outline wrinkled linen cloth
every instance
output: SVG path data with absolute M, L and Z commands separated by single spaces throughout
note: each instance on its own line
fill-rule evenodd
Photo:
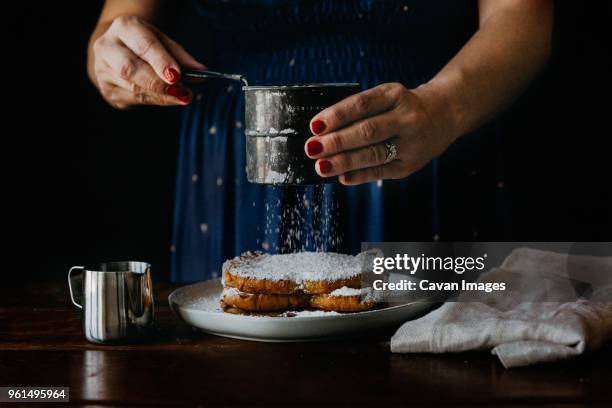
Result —
M 448 302 L 422 318 L 407 322 L 400 327 L 391 339 L 391 351 L 397 353 L 439 353 L 489 349 L 497 356 L 506 368 L 524 366 L 570 358 L 599 348 L 612 339 L 612 257 L 571 256 L 526 248 L 515 249 L 498 268 L 494 268 L 477 279 L 483 282 L 507 282 L 509 287 L 522 289 L 481 294 L 478 302 L 464 302 L 461 295 L 453 302 Z M 585 284 L 592 289 L 585 298 L 579 298 L 578 294 Z

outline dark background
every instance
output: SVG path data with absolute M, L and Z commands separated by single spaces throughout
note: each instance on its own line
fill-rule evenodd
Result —
M 105 104 L 87 78 L 85 67 L 86 44 L 101 7 L 102 1 L 27 2 L 9 18 L 15 26 L 5 39 L 10 58 L 3 68 L 10 109 L 5 120 L 5 174 L 10 191 L 5 197 L 10 258 L 20 264 L 4 273 L 8 279 L 27 281 L 64 278 L 68 266 L 100 260 L 142 259 L 152 262 L 156 279 L 167 279 L 169 275 L 169 252 L 180 113 L 178 108 L 151 108 L 122 112 L 114 111 Z M 480 238 L 485 240 L 556 241 L 612 241 L 610 188 L 612 171 L 609 149 L 611 108 L 610 97 L 610 65 L 605 59 L 610 53 L 610 7 L 607 1 L 557 1 L 554 56 L 548 68 L 514 107 L 500 118 L 498 125 L 506 127 L 508 136 L 503 147 L 510 158 L 506 183 L 511 190 L 512 221 L 504 229 Z M 166 28 L 175 38 L 184 39 L 178 28 L 188 26 L 184 3 L 170 20 L 176 23 Z

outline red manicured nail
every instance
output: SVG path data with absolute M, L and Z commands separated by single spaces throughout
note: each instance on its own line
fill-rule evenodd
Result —
M 164 72 L 165 77 L 172 83 L 176 82 L 179 78 L 179 74 L 177 70 L 173 68 L 166 68 Z
M 315 120 L 317 121 L 312 122 L 311 126 L 314 134 L 319 134 L 323 132 L 326 128 L 326 124 L 321 120 Z
M 191 99 L 191 94 L 185 89 L 183 89 L 181 94 L 178 98 L 181 102 L 185 103 L 189 103 Z
M 332 169 L 332 164 L 330 161 L 326 160 L 321 160 L 319 163 L 319 169 L 322 174 L 326 174 L 330 172 Z
M 180 86 L 176 85 L 169 85 L 171 86 L 167 86 L 165 90 L 166 94 L 171 95 L 169 96 L 177 97 L 177 98 L 181 96 L 183 91 L 182 90 Z
M 323 151 L 323 145 L 318 141 L 314 140 L 307 142 L 307 149 L 308 155 L 313 156 L 319 154 Z

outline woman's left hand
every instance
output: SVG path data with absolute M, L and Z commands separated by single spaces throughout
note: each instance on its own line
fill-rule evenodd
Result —
M 443 152 L 455 138 L 444 130 L 443 118 L 435 116 L 418 89 L 414 91 L 409 90 L 400 83 L 386 83 L 347 98 L 315 115 L 309 124 L 314 135 L 305 144 L 305 151 L 309 158 L 316 159 L 315 168 L 318 174 L 323 177 L 338 176 L 341 183 L 345 185 L 354 185 L 378 180 L 404 178 L 417 171 Z M 397 148 L 395 159 L 386 163 L 391 149 L 387 145 L 395 144 Z

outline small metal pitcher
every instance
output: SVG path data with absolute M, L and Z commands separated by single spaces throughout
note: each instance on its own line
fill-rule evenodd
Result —
M 153 293 L 150 268 L 150 264 L 143 262 L 110 262 L 86 266 L 73 266 L 68 273 L 68 281 L 71 299 L 73 304 L 84 311 L 84 330 L 87 340 L 94 343 L 108 343 L 135 340 L 148 334 L 153 322 L 154 314 Z M 80 286 L 80 291 L 74 289 Z M 81 280 L 80 285 L 75 282 Z M 81 300 L 80 304 L 77 299 Z

